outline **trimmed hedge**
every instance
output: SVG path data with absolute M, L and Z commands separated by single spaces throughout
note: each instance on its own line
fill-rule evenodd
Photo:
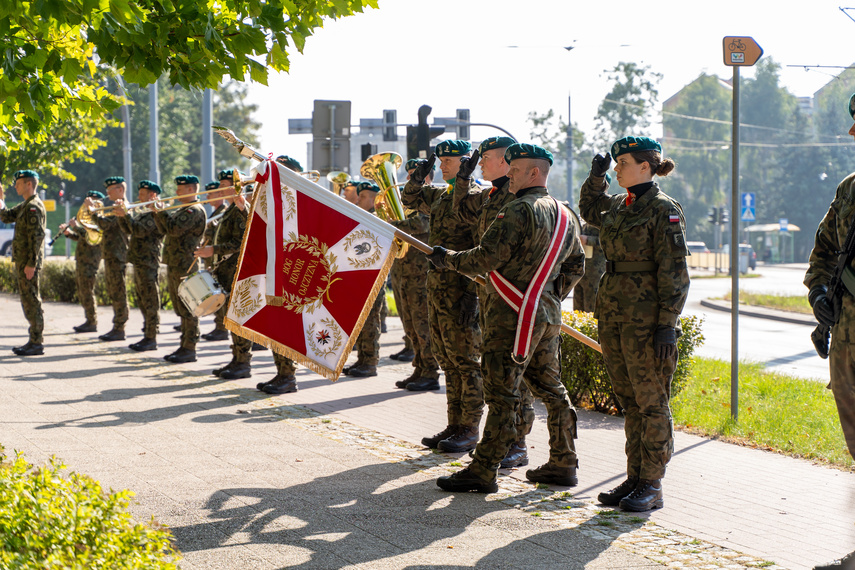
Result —
M 126 490 L 115 493 L 104 492 L 100 484 L 90 477 L 73 472 L 64 475 L 65 466 L 54 457 L 46 466 L 35 468 L 26 462 L 21 454 L 9 461 L 0 445 L 0 567 L 33 570 L 51 568 L 101 570 L 125 569 L 144 570 L 178 570 L 175 562 L 181 555 L 173 548 L 171 532 L 160 527 L 153 519 L 148 525 L 133 522 L 127 508 L 133 493 Z
M 619 410 L 602 355 L 566 334 L 562 334 L 561 355 L 562 380 L 574 405 L 593 409 L 600 412 L 616 414 Z M 701 329 L 703 319 L 696 316 L 680 316 L 683 334 L 678 340 L 679 361 L 672 381 L 671 396 L 676 395 L 690 376 L 693 362 L 692 357 L 696 349 L 703 343 L 704 339 Z M 598 341 L 597 321 L 591 313 L 574 311 L 562 313 L 565 324 Z
M 75 261 L 71 259 L 47 259 L 44 264 L 41 275 L 41 294 L 43 301 L 74 303 L 79 303 L 77 292 Z M 18 293 L 15 265 L 7 258 L 0 258 L 0 292 L 9 293 Z M 99 267 L 96 277 L 95 290 L 95 297 L 97 305 L 108 306 L 112 304 L 108 295 L 103 265 Z M 161 309 L 171 309 L 172 305 L 167 289 L 166 268 L 161 265 L 158 275 L 158 279 L 160 287 Z M 134 282 L 132 268 L 129 263 L 126 272 L 126 282 L 128 294 L 128 303 L 131 308 L 139 308 Z

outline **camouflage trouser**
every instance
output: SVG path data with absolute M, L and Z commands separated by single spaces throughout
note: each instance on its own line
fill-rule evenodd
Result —
M 105 259 L 105 276 L 107 291 L 112 303 L 114 313 L 113 324 L 113 328 L 122 332 L 129 317 L 129 310 L 127 298 L 126 277 L 126 263 L 122 263 L 114 260 Z
M 237 363 L 250 363 L 252 358 L 252 353 L 251 351 L 253 342 L 232 332 L 231 335 L 232 343 L 230 347 L 232 351 L 232 358 Z
M 224 322 L 225 317 L 228 311 L 228 300 L 223 305 L 223 306 L 214 313 L 214 318 L 215 330 L 219 331 L 226 330 Z
M 439 378 L 439 366 L 433 353 L 431 345 L 426 286 L 424 276 L 410 278 L 402 277 L 397 283 L 396 305 L 406 334 L 405 341 L 405 346 L 410 348 L 416 353 L 412 364 L 420 377 L 433 378 Z M 397 281 L 393 280 L 393 286 Z
M 573 290 L 573 308 L 575 311 L 594 312 L 599 284 L 600 279 L 605 271 L 605 257 L 600 247 L 594 247 L 594 257 L 585 260 L 585 271 L 582 277 Z
M 78 298 L 84 310 L 85 318 L 87 323 L 97 324 L 97 316 L 95 296 L 94 290 L 99 263 L 95 265 L 78 262 L 76 264 L 76 277 Z
M 401 269 L 400 261 L 396 259 L 390 271 L 390 280 L 394 299 L 399 318 L 401 318 L 405 333 L 403 338 L 406 349 L 414 350 L 412 343 L 407 332 L 406 325 L 403 325 L 404 316 L 403 315 L 403 303 L 401 297 L 401 284 L 403 279 L 403 275 Z
M 377 297 L 382 297 L 379 312 L 379 320 L 381 324 L 385 324 L 386 319 L 388 315 L 388 305 L 386 299 L 386 288 L 384 285 Z
M 438 271 L 430 270 L 427 275 L 428 309 L 432 347 L 434 355 L 445 373 L 448 425 L 478 426 L 482 415 L 484 404 L 481 371 L 478 361 L 481 341 L 481 333 L 477 322 L 468 328 L 457 324 L 460 311 L 460 300 L 468 285 L 468 279 L 452 271 Z
M 277 374 L 281 376 L 293 376 L 297 370 L 294 361 L 274 351 L 273 354 L 274 362 L 277 370 Z
M 655 357 L 653 339 L 656 323 L 637 324 L 633 323 L 607 322 L 600 320 L 598 325 L 599 337 L 604 359 L 616 397 L 625 417 L 627 476 L 637 476 L 643 479 L 661 479 L 673 452 L 673 425 L 669 403 L 672 376 L 676 368 L 677 356 L 667 360 L 660 360 Z
M 24 267 L 18 263 L 17 268 L 18 286 L 20 294 L 23 311 L 26 318 L 29 323 L 29 341 L 34 344 L 43 344 L 44 317 L 42 307 L 42 302 L 40 292 L 40 269 L 36 270 L 32 279 L 28 280 L 25 274 Z
M 168 289 L 175 313 L 181 320 L 181 334 L 180 347 L 195 351 L 196 342 L 199 335 L 199 320 L 186 306 L 178 295 L 178 288 L 185 276 L 183 271 L 187 268 L 168 266 L 167 271 L 167 279 Z
M 499 316 L 495 323 L 491 320 L 484 333 L 484 347 L 482 361 L 485 400 L 489 408 L 483 434 L 476 448 L 470 470 L 487 481 L 495 481 L 500 462 L 506 455 L 511 445 L 522 437 L 517 428 L 521 412 L 520 388 L 524 382 L 534 395 L 542 400 L 546 406 L 550 451 L 548 463 L 559 467 L 576 467 L 578 463 L 574 441 L 576 434 L 576 415 L 561 381 L 559 363 L 560 325 L 534 324 L 529 360 L 523 365 L 516 363 L 511 356 L 515 335 L 516 315 L 507 309 L 513 316 L 513 320 Z M 495 295 L 497 303 L 505 303 Z
M 385 303 L 385 287 L 380 291 L 365 321 L 362 329 L 355 343 L 358 356 L 357 363 L 376 366 L 379 361 L 379 353 L 380 345 L 379 340 L 381 332 L 381 308 Z
M 855 458 L 855 346 L 844 340 L 835 341 L 840 335 L 832 334 L 831 346 L 829 354 L 830 370 L 830 387 L 833 393 L 837 407 L 841 425 L 850 454 Z
M 145 338 L 153 339 L 157 337 L 159 322 L 160 294 L 158 279 L 158 266 L 134 265 L 133 269 L 135 288 L 140 310 L 144 320 L 143 333 Z

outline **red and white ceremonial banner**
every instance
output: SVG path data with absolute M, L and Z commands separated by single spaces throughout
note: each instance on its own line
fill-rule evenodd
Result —
M 381 292 L 397 250 L 394 240 L 394 228 L 353 204 L 271 160 L 257 164 L 252 173 L 257 181 L 225 321 L 226 327 L 237 334 L 266 346 L 332 380 L 338 378 L 377 295 Z

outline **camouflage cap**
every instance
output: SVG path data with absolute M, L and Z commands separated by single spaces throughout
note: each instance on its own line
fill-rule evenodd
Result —
M 221 181 L 221 180 L 228 179 L 233 179 L 234 175 L 234 169 L 224 169 L 219 172 L 217 176 L 217 179 Z
M 504 158 L 507 163 L 511 163 L 512 160 L 523 158 L 547 160 L 551 166 L 554 161 L 552 153 L 542 147 L 527 143 L 514 143 L 505 150 Z
M 367 190 L 375 192 L 379 192 L 380 190 L 379 186 L 371 182 L 364 181 L 357 184 L 357 194 L 365 190 Z
M 446 140 L 436 145 L 435 150 L 437 157 L 456 156 L 462 156 L 470 152 L 471 148 L 471 144 L 467 141 L 463 140 Z
M 106 197 L 102 192 L 94 190 L 91 190 L 87 192 L 87 197 L 90 197 L 99 200 L 104 200 Z
M 34 178 L 35 180 L 39 180 L 39 176 L 38 173 L 32 170 L 19 170 L 14 173 L 14 179 L 16 180 L 24 178 Z
M 281 164 L 287 168 L 296 172 L 303 172 L 303 167 L 297 160 L 290 157 L 286 155 L 280 155 L 276 158 L 276 162 Z
M 848 111 L 850 115 L 854 120 L 855 118 L 855 94 L 854 94 L 850 97 L 848 105 Z
M 216 189 L 220 187 L 220 183 L 217 181 L 211 181 L 205 185 L 205 190 L 212 190 Z M 227 178 L 222 178 L 219 180 L 228 179 L 229 179 L 229 177 L 225 177 Z M 223 171 L 222 170 L 221 175 Z
M 417 167 L 420 161 L 420 159 L 409 159 L 405 164 L 405 171 L 409 172 Z M 435 163 L 430 170 L 435 171 L 436 167 Z
M 494 136 L 486 139 L 479 144 L 479 153 L 482 154 L 488 150 L 506 148 L 516 143 L 516 140 L 508 136 Z
M 615 141 L 611 148 L 611 154 L 614 159 L 621 155 L 627 153 L 649 151 L 653 150 L 661 153 L 662 149 L 660 143 L 653 139 L 648 137 L 638 137 L 628 136 Z
M 141 180 L 138 184 L 138 189 L 146 189 L 156 194 L 160 195 L 162 191 L 161 187 L 156 183 L 150 180 Z
M 192 184 L 198 184 L 199 180 L 197 176 L 193 175 L 180 175 L 175 177 L 175 182 L 177 185 Z

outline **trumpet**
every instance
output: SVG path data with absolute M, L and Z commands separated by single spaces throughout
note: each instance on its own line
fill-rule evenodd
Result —
M 399 154 L 390 152 L 376 154 L 370 157 L 365 161 L 360 169 L 360 174 L 365 178 L 373 180 L 380 187 L 380 191 L 375 199 L 375 211 L 378 217 L 386 221 L 395 220 L 399 221 L 404 220 L 406 216 L 398 188 L 397 171 L 403 163 L 403 159 Z M 408 250 L 408 244 L 396 238 L 399 248 L 397 257 L 402 258 Z
M 336 195 L 340 196 L 343 189 L 351 179 L 351 177 L 348 173 L 341 171 L 331 171 L 326 178 L 331 184 L 331 191 Z

